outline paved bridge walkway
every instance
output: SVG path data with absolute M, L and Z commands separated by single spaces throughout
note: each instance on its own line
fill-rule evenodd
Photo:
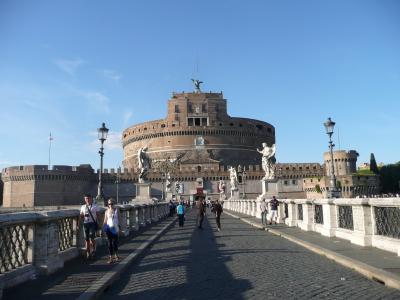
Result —
M 356 272 L 279 236 L 253 227 L 236 218 L 223 214 L 221 232 L 216 231 L 215 222 L 210 213 L 205 221 L 203 231 L 195 227 L 195 211 L 187 213 L 185 227 L 179 228 L 176 223 L 166 231 L 143 256 L 127 268 L 113 284 L 101 295 L 101 299 L 232 299 L 400 299 L 400 292 L 368 279 Z M 26 290 L 30 289 L 29 298 L 58 299 L 75 299 L 86 289 L 88 284 L 116 266 L 109 266 L 104 263 L 105 255 L 96 262 L 89 264 L 79 259 L 74 261 L 62 272 L 55 274 L 51 280 L 42 278 L 23 285 L 18 289 L 4 292 L 4 299 L 16 299 L 23 295 L 28 296 Z M 134 247 L 172 220 L 169 219 L 147 230 L 146 234 L 126 242 L 122 248 L 122 255 L 126 257 Z

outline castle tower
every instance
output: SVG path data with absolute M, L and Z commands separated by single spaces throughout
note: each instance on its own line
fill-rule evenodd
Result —
M 186 160 L 195 165 L 197 158 L 200 170 L 203 164 L 215 164 L 224 166 L 251 165 L 260 164 L 261 157 L 256 150 L 264 142 L 271 146 L 275 141 L 275 129 L 271 124 L 254 119 L 230 117 L 227 112 L 227 102 L 222 93 L 204 92 L 197 89 L 193 92 L 173 93 L 171 98 L 168 102 L 168 112 L 166 118 L 134 125 L 124 130 L 123 137 L 124 159 L 123 164 L 125 168 L 137 169 L 137 150 L 144 145 L 148 147 L 147 153 L 153 161 L 169 158 L 173 159 L 179 154 L 183 155 L 182 162 Z
M 334 167 L 334 172 L 336 176 L 350 175 L 357 172 L 356 167 L 357 157 L 360 155 L 354 150 L 347 151 L 343 150 L 333 151 Z M 325 175 L 330 177 L 330 163 L 331 159 L 330 152 L 325 152 L 324 155 Z

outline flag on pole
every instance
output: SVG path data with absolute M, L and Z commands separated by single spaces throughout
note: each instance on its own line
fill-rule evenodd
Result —
M 49 140 L 50 141 L 52 141 L 54 138 L 53 139 L 52 135 L 50 131 Z

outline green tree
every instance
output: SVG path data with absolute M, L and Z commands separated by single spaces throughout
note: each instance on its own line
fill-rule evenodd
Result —
M 394 164 L 390 164 L 383 166 L 380 170 L 380 174 L 382 193 L 398 193 L 400 189 L 399 185 L 400 183 L 400 161 Z
M 377 164 L 373 153 L 371 153 L 370 160 L 370 170 L 375 174 L 379 174 L 379 172 Z

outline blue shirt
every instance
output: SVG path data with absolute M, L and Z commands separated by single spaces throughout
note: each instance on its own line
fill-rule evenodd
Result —
M 184 213 L 184 206 L 181 204 L 180 203 L 177 207 L 177 214 L 179 215 L 183 215 Z

